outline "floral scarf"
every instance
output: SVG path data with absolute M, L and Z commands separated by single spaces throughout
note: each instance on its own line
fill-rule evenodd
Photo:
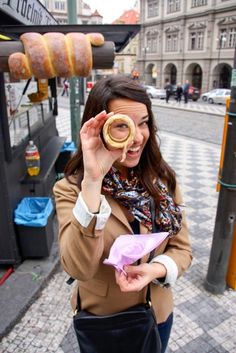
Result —
M 149 194 L 145 189 L 132 169 L 130 179 L 122 178 L 121 173 L 113 167 L 112 167 L 103 180 L 103 188 L 104 192 L 110 195 L 128 209 L 128 210 L 134 217 L 136 219 L 144 225 L 152 232 L 151 207 L 151 198 Z M 160 202 L 159 206 L 156 210 L 156 222 L 159 229 L 161 231 L 169 232 L 170 236 L 177 234 L 181 230 L 182 213 L 179 206 L 175 204 L 174 200 L 168 192 L 166 187 L 159 179 L 156 183 L 160 197 Z

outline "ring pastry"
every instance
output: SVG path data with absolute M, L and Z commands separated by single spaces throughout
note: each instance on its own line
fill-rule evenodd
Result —
M 116 114 L 112 116 L 105 122 L 105 123 L 103 127 L 103 137 L 105 142 L 107 146 L 109 146 L 113 148 L 119 149 L 123 148 L 123 152 L 121 162 L 125 161 L 128 145 L 129 147 L 132 143 L 134 139 L 135 135 L 135 125 L 132 119 L 128 116 L 124 114 Z M 119 138 L 114 136 L 111 132 L 111 128 L 114 123 L 127 125 L 128 131 L 126 136 L 123 136 Z

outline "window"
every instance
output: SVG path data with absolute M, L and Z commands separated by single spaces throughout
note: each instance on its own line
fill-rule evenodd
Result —
M 230 28 L 228 32 L 229 33 L 228 38 L 228 47 L 233 48 L 236 46 L 236 27 L 232 28 Z
M 203 49 L 204 37 L 204 32 L 202 31 L 192 31 L 194 32 L 190 32 L 190 36 L 189 47 L 190 50 L 201 50 Z
M 152 53 L 156 53 L 157 51 L 157 45 L 158 35 L 157 31 L 151 31 L 153 32 L 148 32 L 147 34 L 146 41 L 147 45 L 146 48 L 147 52 Z
M 197 7 L 207 5 L 208 1 L 206 0 L 192 0 L 191 8 L 192 7 Z
M 167 13 L 171 13 L 175 12 L 180 11 L 180 0 L 167 0 Z
M 159 12 L 159 0 L 148 0 L 147 5 L 147 17 L 150 18 L 150 17 L 154 17 L 158 16 Z
M 54 5 L 55 9 L 56 10 L 65 11 L 65 2 L 63 1 L 55 1 Z
M 170 33 L 172 34 L 167 34 L 166 37 L 166 52 L 174 52 L 178 51 L 178 34 L 176 33 Z
M 220 48 L 234 48 L 236 44 L 236 26 L 234 27 L 222 28 L 220 31 L 218 43 L 217 47 Z

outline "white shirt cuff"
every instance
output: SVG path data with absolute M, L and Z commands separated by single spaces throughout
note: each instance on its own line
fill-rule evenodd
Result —
M 167 271 L 167 273 L 164 281 L 163 282 L 156 279 L 153 280 L 153 283 L 158 284 L 165 287 L 172 286 L 174 285 L 177 279 L 178 275 L 178 269 L 176 264 L 174 260 L 170 257 L 167 255 L 163 254 L 155 257 L 149 262 L 151 263 L 156 262 L 160 263 L 164 265 Z
M 100 208 L 99 213 L 94 214 L 90 212 L 87 206 L 82 197 L 81 191 L 78 197 L 74 208 L 73 209 L 73 213 L 78 222 L 85 228 L 87 228 L 89 224 L 94 217 L 96 217 L 96 221 L 95 228 L 97 230 L 101 230 L 104 228 L 107 221 L 111 213 L 111 209 L 104 195 L 100 195 Z

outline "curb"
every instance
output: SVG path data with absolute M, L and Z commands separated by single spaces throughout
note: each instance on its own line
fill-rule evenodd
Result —
M 31 260 L 26 260 L 17 268 L 0 288 L 1 295 L 0 298 L 0 321 L 0 340 L 9 333 L 15 324 L 20 321 L 20 320 L 30 306 L 40 294 L 42 289 L 45 287 L 50 278 L 56 271 L 59 268 L 60 262 L 58 246 L 58 242 L 54 240 L 49 257 L 41 259 Z M 57 226 L 54 221 L 54 226 Z
M 197 109 L 195 110 L 192 108 L 178 106 L 166 105 L 158 104 L 158 102 L 151 100 L 152 101 L 152 105 L 158 107 L 171 109 L 175 109 L 179 110 L 188 111 L 195 113 L 195 112 L 198 113 L 210 115 L 212 115 L 224 117 L 224 113 L 220 113 L 207 111 L 197 110 Z

